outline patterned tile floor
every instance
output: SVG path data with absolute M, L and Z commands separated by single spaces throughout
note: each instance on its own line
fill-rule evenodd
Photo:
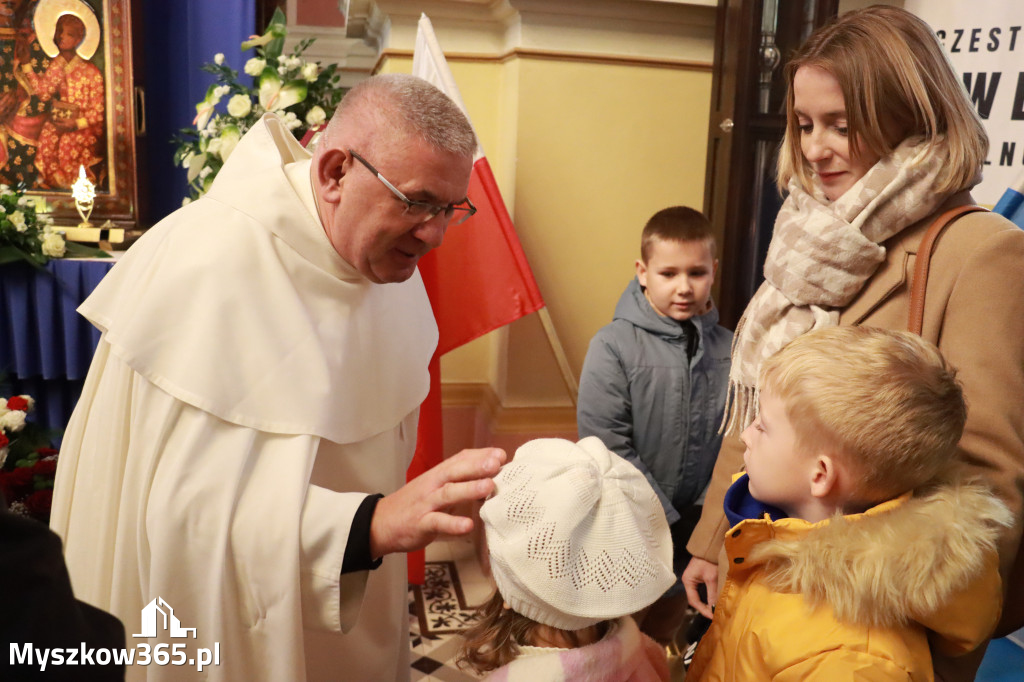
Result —
M 410 586 L 410 634 L 412 651 L 411 682 L 474 682 L 480 678 L 456 667 L 453 660 L 462 641 L 458 633 L 473 623 L 475 607 L 490 597 L 493 586 L 483 575 L 476 560 L 471 542 L 454 540 L 435 544 L 427 550 L 426 581 L 422 587 Z

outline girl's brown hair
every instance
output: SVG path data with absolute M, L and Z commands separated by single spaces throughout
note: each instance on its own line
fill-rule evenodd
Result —
M 936 191 L 946 194 L 972 186 L 988 153 L 988 138 L 968 97 L 931 27 L 910 12 L 892 6 L 874 6 L 846 13 L 813 33 L 786 65 L 787 99 L 787 126 L 778 161 L 778 186 L 784 191 L 791 178 L 810 191 L 812 171 L 802 153 L 799 124 L 794 111 L 793 78 L 802 66 L 821 68 L 837 79 L 845 101 L 850 149 L 853 155 L 866 148 L 883 158 L 907 138 L 918 138 L 930 144 L 944 137 L 947 147 L 944 172 L 940 175 Z
M 456 656 L 456 663 L 459 668 L 470 668 L 478 675 L 494 670 L 510 663 L 519 655 L 521 646 L 530 644 L 535 641 L 535 632 L 544 626 L 524 616 L 504 607 L 504 598 L 496 590 L 490 599 L 477 610 L 478 621 L 463 634 L 464 640 Z M 573 647 L 578 647 L 581 643 L 576 632 L 562 630 L 562 634 Z

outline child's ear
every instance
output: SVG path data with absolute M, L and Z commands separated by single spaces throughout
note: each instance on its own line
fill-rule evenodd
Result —
M 838 481 L 840 474 L 838 463 L 835 457 L 829 454 L 820 454 L 815 456 L 811 473 L 810 492 L 815 498 L 822 499 L 826 498 L 838 489 Z
M 637 278 L 641 286 L 646 288 L 647 285 L 646 280 L 647 269 L 645 264 L 642 259 L 637 259 L 635 263 L 635 269 Z
M 712 275 L 712 284 L 716 280 L 718 272 L 719 266 L 719 262 L 718 258 L 713 260 Z

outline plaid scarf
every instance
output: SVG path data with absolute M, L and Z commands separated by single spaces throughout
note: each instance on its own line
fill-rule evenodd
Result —
M 829 202 L 817 182 L 810 194 L 791 179 L 787 197 L 777 216 L 764 270 L 766 280 L 751 299 L 737 327 L 733 343 L 729 391 L 723 426 L 726 433 L 742 431 L 756 417 L 758 376 L 761 363 L 798 336 L 812 330 L 837 325 L 840 310 L 849 304 L 887 256 L 881 243 L 934 212 L 946 197 L 934 191 L 935 180 L 943 168 L 945 144 L 941 138 L 929 145 L 909 139 L 877 163 L 835 202 Z

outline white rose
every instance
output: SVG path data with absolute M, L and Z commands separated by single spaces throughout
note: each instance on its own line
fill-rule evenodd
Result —
M 15 211 L 9 216 L 9 220 L 18 232 L 25 232 L 27 228 L 24 215 L 21 211 Z
M 209 154 L 213 154 L 220 155 L 221 151 L 222 143 L 221 139 L 218 137 L 211 140 L 205 151 Z
M 259 76 L 266 66 L 265 60 L 253 57 L 247 61 L 244 67 L 244 72 L 251 76 Z
M 303 78 L 307 81 L 312 82 L 316 81 L 319 73 L 319 67 L 317 63 L 313 62 L 306 62 L 302 67 L 301 73 Z
M 225 59 L 225 57 L 223 53 L 216 53 L 214 56 L 214 63 L 218 65 L 222 65 Z
M 59 258 L 64 256 L 66 248 L 64 237 L 60 234 L 55 232 L 46 236 L 42 243 L 41 248 L 44 255 L 51 258 Z
M 19 432 L 24 428 L 26 413 L 19 410 L 12 410 L 0 417 L 0 427 L 10 432 Z
M 242 118 L 246 116 L 251 112 L 252 104 L 250 97 L 243 94 L 237 94 L 229 99 L 227 106 L 227 112 L 232 116 L 236 118 Z
M 325 121 L 326 117 L 326 112 L 319 106 L 313 106 L 307 113 L 305 117 L 306 123 L 311 126 L 316 126 Z

